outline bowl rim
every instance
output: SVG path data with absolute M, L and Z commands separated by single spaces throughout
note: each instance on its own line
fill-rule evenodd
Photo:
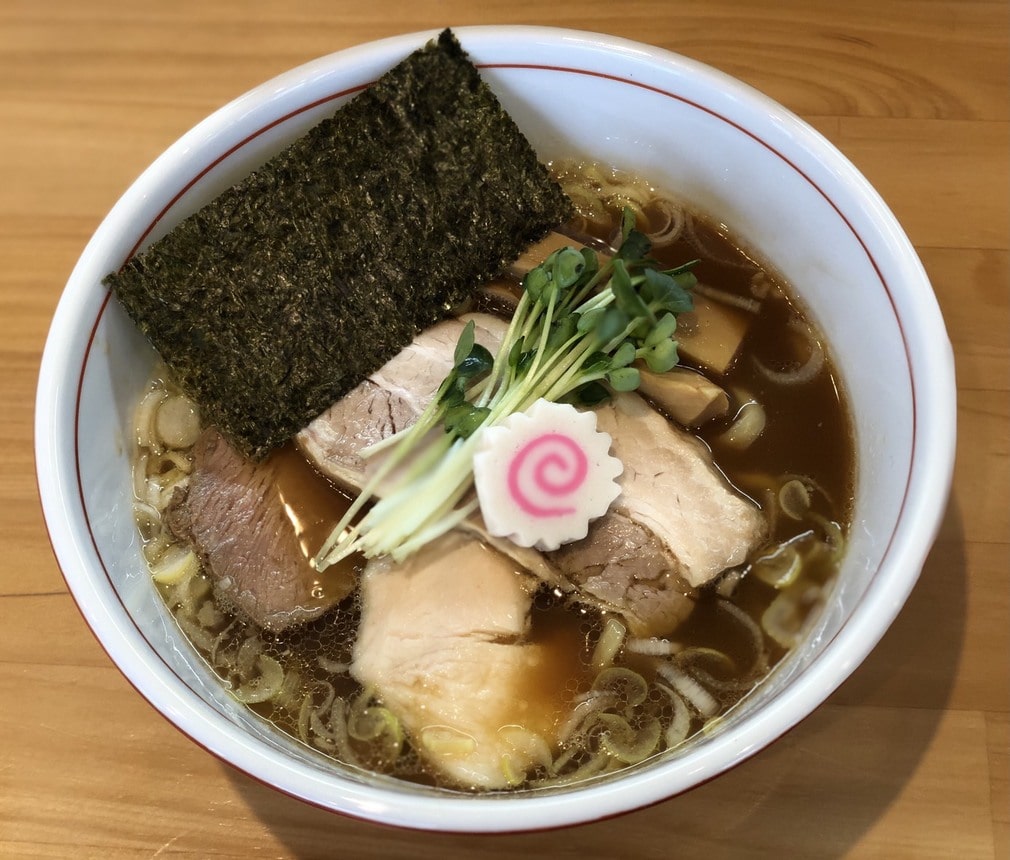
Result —
M 36 476 L 49 540 L 72 597 L 96 639 L 132 686 L 178 729 L 212 754 L 263 783 L 312 805 L 355 817 L 412 828 L 461 832 L 497 832 L 545 829 L 597 820 L 662 801 L 700 784 L 690 773 L 671 781 L 669 761 L 626 774 L 619 781 L 588 786 L 560 794 L 529 794 L 504 800 L 499 797 L 393 795 L 385 789 L 351 784 L 344 777 L 315 777 L 271 749 L 243 738 L 237 728 L 201 699 L 180 704 L 173 689 L 152 676 L 141 644 L 124 633 L 88 580 L 95 573 L 65 510 L 75 504 L 53 416 L 54 403 L 66 394 L 65 376 L 70 345 L 64 328 L 94 286 L 85 277 L 122 222 L 169 168 L 216 130 L 231 125 L 248 110 L 336 67 L 351 66 L 369 57 L 402 57 L 439 32 L 425 31 L 394 36 L 338 51 L 288 70 L 222 106 L 178 139 L 128 188 L 93 235 L 71 275 L 57 309 L 43 355 L 37 391 L 35 437 Z M 513 26 L 454 27 L 464 47 L 475 52 L 498 43 L 579 44 L 599 53 L 676 68 L 722 88 L 748 109 L 773 112 L 776 121 L 845 180 L 872 207 L 903 275 L 920 290 L 919 301 L 896 316 L 905 338 L 909 365 L 927 385 L 912 379 L 915 419 L 908 485 L 898 521 L 875 577 L 875 587 L 861 597 L 856 610 L 802 676 L 767 702 L 761 712 L 715 739 L 708 748 L 715 753 L 703 779 L 715 777 L 767 746 L 814 710 L 853 671 L 877 643 L 906 600 L 940 524 L 952 476 L 955 428 L 953 357 L 935 298 L 913 247 L 876 191 L 837 149 L 802 120 L 751 87 L 701 63 L 663 49 L 612 36 L 564 28 Z M 626 75 L 535 63 L 532 67 L 600 76 L 676 98 L 681 96 Z M 320 103 L 314 101 L 274 119 L 273 125 Z M 522 63 L 478 62 L 479 68 L 512 68 Z M 151 223 L 152 228 L 186 191 L 184 187 Z M 265 129 L 258 130 L 219 158 L 225 157 Z M 102 314 L 100 310 L 90 333 L 89 351 Z M 334 92 L 332 99 L 368 85 Z M 914 348 L 923 339 L 932 349 Z M 738 119 L 721 117 L 740 129 Z M 213 166 L 207 165 L 190 184 Z

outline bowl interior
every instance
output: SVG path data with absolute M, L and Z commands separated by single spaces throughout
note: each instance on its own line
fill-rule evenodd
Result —
M 199 743 L 256 777 L 298 797 L 355 815 L 411 826 L 463 830 L 505 830 L 566 824 L 630 809 L 678 792 L 737 763 L 802 718 L 837 686 L 879 639 L 912 586 L 938 522 L 948 482 L 954 431 L 942 411 L 953 408 L 946 338 L 921 266 L 884 204 L 851 165 L 818 135 L 779 106 L 723 75 L 672 54 L 589 34 L 526 28 L 462 28 L 461 42 L 544 159 L 579 156 L 633 170 L 713 216 L 785 277 L 826 336 L 855 420 L 858 472 L 854 521 L 848 553 L 830 602 L 796 650 L 713 733 L 674 758 L 660 760 L 608 783 L 549 796 L 464 799 L 334 768 L 266 728 L 226 693 L 181 637 L 152 588 L 132 522 L 129 465 L 132 411 L 153 363 L 153 352 L 99 282 L 138 247 L 153 240 L 322 118 L 425 40 L 427 33 L 402 37 L 342 52 L 290 72 L 224 107 L 168 150 L 121 199 L 82 254 L 55 317 L 40 377 L 37 440 L 40 485 L 48 528 L 65 577 L 85 617 L 117 664 L 144 696 Z

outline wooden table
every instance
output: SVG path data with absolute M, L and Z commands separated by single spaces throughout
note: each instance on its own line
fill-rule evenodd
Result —
M 660 0 L 481 3 L 427 0 L 366 4 L 329 0 L 173 0 L 5 0 L 0 6 L 0 580 L 0 857 L 438 857 L 840 857 L 989 858 L 1010 856 L 1008 780 L 1010 501 L 1008 393 L 1010 389 L 1010 255 L 1008 251 L 1008 8 L 1005 0 Z M 286 798 L 233 771 L 183 737 L 136 694 L 96 644 L 68 594 L 46 541 L 33 476 L 32 429 L 35 376 L 51 314 L 77 255 L 114 200 L 159 152 L 207 113 L 261 81 L 318 55 L 392 33 L 472 23 L 536 23 L 610 32 L 673 49 L 746 80 L 807 119 L 845 152 L 885 196 L 923 257 L 945 315 L 958 360 L 959 434 L 957 474 L 943 529 L 916 590 L 887 637 L 845 685 L 792 733 L 736 770 L 684 796 L 625 817 L 564 832 L 502 837 L 438 836 L 399 831 L 329 815 Z

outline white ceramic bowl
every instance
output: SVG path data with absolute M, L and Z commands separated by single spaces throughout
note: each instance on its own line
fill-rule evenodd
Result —
M 955 399 L 951 351 L 934 295 L 910 243 L 877 193 L 837 150 L 786 109 L 722 73 L 664 50 L 600 35 L 544 28 L 482 27 L 458 29 L 456 35 L 544 158 L 578 155 L 632 169 L 717 217 L 789 279 L 828 339 L 854 414 L 858 471 L 851 545 L 829 606 L 798 648 L 720 729 L 677 755 L 589 787 L 544 795 L 467 797 L 341 773 L 261 725 L 228 695 L 183 641 L 149 582 L 131 518 L 128 444 L 131 411 L 151 366 L 152 352 L 100 284 L 103 276 L 349 98 L 433 34 L 413 34 L 346 50 L 299 67 L 249 92 L 213 114 L 168 149 L 121 198 L 84 250 L 57 308 L 44 356 L 37 393 L 36 456 L 45 519 L 59 564 L 84 617 L 112 659 L 145 698 L 202 747 L 268 785 L 327 809 L 396 825 L 451 831 L 504 831 L 569 825 L 630 810 L 685 791 L 753 755 L 811 712 L 846 678 L 876 644 L 910 593 L 935 535 L 949 490 L 954 450 Z

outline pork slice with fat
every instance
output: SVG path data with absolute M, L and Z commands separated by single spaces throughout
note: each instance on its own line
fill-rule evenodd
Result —
M 664 636 L 672 632 L 694 609 L 696 592 L 677 573 L 677 562 L 664 543 L 649 529 L 631 519 L 622 511 L 613 510 L 591 524 L 586 538 L 566 545 L 548 554 L 548 560 L 584 599 L 621 616 L 635 636 Z
M 597 410 L 598 429 L 612 435 L 614 455 L 625 465 L 620 481 L 625 490 L 616 502 L 616 510 L 661 537 L 677 561 L 677 573 L 692 587 L 701 587 L 724 571 L 743 562 L 765 535 L 766 527 L 762 514 L 753 502 L 735 490 L 717 468 L 708 447 L 698 438 L 673 426 L 642 398 L 632 393 L 617 393 L 609 403 Z
M 296 435 L 295 442 L 313 463 L 326 475 L 352 490 L 361 490 L 374 470 L 380 458 L 366 460 L 358 455 L 360 450 L 413 424 L 432 398 L 442 381 L 452 368 L 453 353 L 462 325 L 456 320 L 446 320 L 424 331 L 399 353 Z
M 621 614 L 637 636 L 666 636 L 692 611 L 694 592 L 729 568 L 741 564 L 765 537 L 765 520 L 757 507 L 733 488 L 715 466 L 710 451 L 697 437 L 673 425 L 635 393 L 620 393 L 597 409 L 597 429 L 612 436 L 612 454 L 624 463 L 624 471 L 617 481 L 623 490 L 607 514 L 591 524 L 587 537 L 548 554 L 548 558 L 578 590 L 597 599 L 603 606 Z
M 504 555 L 454 532 L 427 545 L 400 565 L 383 558 L 369 562 L 361 580 L 362 613 L 350 673 L 396 715 L 421 758 L 450 783 L 465 787 L 504 788 L 547 758 L 556 743 L 567 678 L 578 672 L 576 647 L 568 655 L 556 653 L 548 644 L 529 641 L 530 611 L 537 581 Z

